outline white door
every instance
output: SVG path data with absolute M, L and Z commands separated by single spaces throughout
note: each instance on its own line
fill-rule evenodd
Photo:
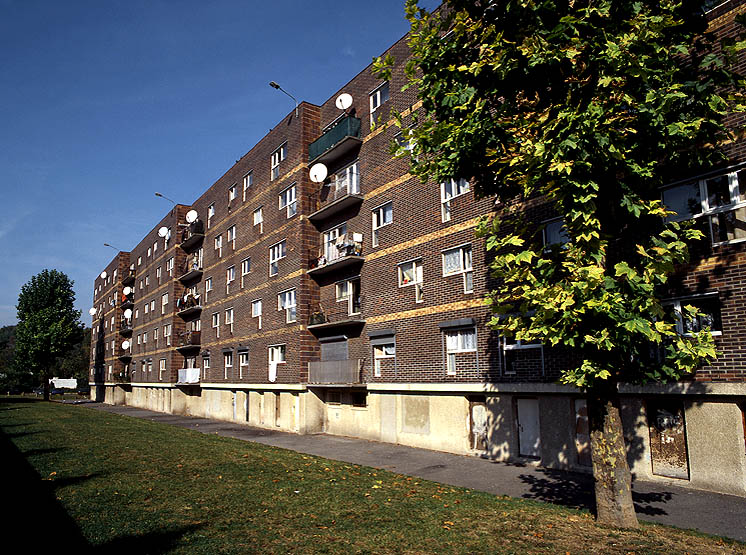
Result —
M 537 399 L 531 399 L 519 398 L 517 401 L 517 407 L 519 443 L 519 454 L 523 456 L 539 458 L 540 454 L 539 408 Z

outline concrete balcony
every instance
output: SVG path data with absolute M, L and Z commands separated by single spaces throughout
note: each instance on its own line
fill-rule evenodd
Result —
M 317 254 L 312 251 L 310 258 L 311 262 L 310 267 L 307 273 L 315 277 L 321 276 L 353 266 L 359 265 L 363 263 L 365 259 L 362 255 L 362 242 L 363 236 L 359 233 L 349 233 L 340 236 L 335 244 L 319 249 Z
M 309 362 L 309 384 L 361 384 L 362 359 L 347 359 L 349 360 L 327 361 Z
M 136 276 L 136 272 L 133 268 L 129 268 L 131 269 L 125 271 L 122 280 L 122 285 L 127 286 L 134 285 Z
M 204 238 L 204 223 L 200 220 L 196 220 L 182 231 L 180 247 L 184 250 L 189 250 L 200 243 Z
M 186 332 L 182 332 L 178 337 L 178 343 L 177 350 L 182 351 L 193 349 L 199 349 L 201 342 L 201 331 L 188 331 Z
M 335 125 L 328 129 L 317 139 L 309 145 L 309 165 L 320 162 L 328 165 L 335 160 L 340 158 L 345 155 L 353 149 L 359 147 L 362 142 L 360 135 L 361 125 L 361 120 L 353 116 L 347 116 L 339 120 Z

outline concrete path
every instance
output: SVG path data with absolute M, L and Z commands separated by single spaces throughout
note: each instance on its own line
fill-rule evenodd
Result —
M 265 444 L 331 459 L 383 469 L 398 473 L 500 495 L 537 500 L 578 508 L 593 509 L 593 480 L 590 475 L 545 469 L 531 465 L 499 463 L 483 459 L 397 445 L 322 434 L 300 435 L 209 419 L 166 414 L 125 406 L 114 406 L 88 402 L 85 406 L 108 412 L 151 420 L 197 431 Z M 724 536 L 746 542 L 746 498 L 694 490 L 652 482 L 636 481 L 633 486 L 633 496 L 637 513 L 640 519 Z

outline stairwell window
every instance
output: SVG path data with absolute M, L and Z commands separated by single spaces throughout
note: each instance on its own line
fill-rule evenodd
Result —
M 233 225 L 227 229 L 227 241 L 231 246 L 234 251 L 236 247 L 236 227 L 237 226 Z
M 219 330 L 220 322 L 220 316 L 219 312 L 216 312 L 212 314 L 212 327 L 215 331 L 215 334 L 216 338 L 220 338 L 220 328 Z
M 229 308 L 225 310 L 225 315 L 224 322 L 229 328 L 230 333 L 233 333 L 234 315 L 234 311 L 232 307 Z
M 455 248 L 446 250 L 442 252 L 443 271 L 443 276 L 463 275 L 464 293 L 473 293 L 473 281 L 472 252 L 471 245 L 465 245 Z
M 284 240 L 269 248 L 269 275 L 272 276 L 277 275 L 279 271 L 279 260 L 286 256 L 286 241 Z
M 421 258 L 420 259 L 404 262 L 398 265 L 398 283 L 400 288 L 410 286 L 414 286 L 415 296 L 415 302 L 421 302 L 424 300 L 423 285 L 423 267 Z
M 393 213 L 392 202 L 388 202 L 372 210 L 372 246 L 376 248 L 379 244 L 379 229 L 387 225 L 390 225 L 393 221 Z
M 263 233 L 263 212 L 262 207 L 258 207 L 253 213 L 253 224 L 255 228 L 258 226 L 258 231 L 260 234 Z
M 166 341 L 166 346 L 171 346 L 172 325 L 170 324 L 166 324 L 163 328 L 163 336 Z
M 291 289 L 286 291 L 285 291 L 278 294 L 278 311 L 284 311 L 285 313 L 286 323 L 291 323 L 296 321 L 296 289 Z
M 205 303 L 207 302 L 209 294 L 213 289 L 213 282 L 212 278 L 207 278 L 205 281 Z
M 243 288 L 245 287 L 245 280 L 246 276 L 250 273 L 251 269 L 251 258 L 247 258 L 241 261 L 241 280 L 240 287 Z
M 274 180 L 278 178 L 280 172 L 279 168 L 280 162 L 284 160 L 286 156 L 286 144 L 282 144 L 276 151 L 272 153 L 271 158 L 271 173 L 270 180 Z
M 373 127 L 375 123 L 375 114 L 385 102 L 389 100 L 389 82 L 387 81 L 382 84 L 370 93 L 369 97 L 370 105 L 370 113 L 371 127 Z
M 287 218 L 294 216 L 297 212 L 296 184 L 293 184 L 280 193 L 279 198 L 279 209 L 281 210 L 285 209 Z
M 166 267 L 166 271 L 169 277 L 173 277 L 174 260 L 173 256 L 167 260 Z
M 252 318 L 257 318 L 257 325 L 258 329 L 262 329 L 262 302 L 260 299 L 252 300 L 251 307 L 251 314 Z
M 166 314 L 169 301 L 168 293 L 166 293 L 162 295 L 162 301 L 161 314 Z
M 243 195 L 242 199 L 245 203 L 247 195 L 247 192 L 253 184 L 253 172 L 249 171 L 243 178 Z
M 470 191 L 470 183 L 465 179 L 455 179 L 451 178 L 442 183 L 441 184 L 441 214 L 443 223 L 451 220 L 451 201 L 452 199 L 467 193 Z
M 226 294 L 227 296 L 230 292 L 230 288 L 231 284 L 235 281 L 235 266 L 230 266 L 226 271 Z

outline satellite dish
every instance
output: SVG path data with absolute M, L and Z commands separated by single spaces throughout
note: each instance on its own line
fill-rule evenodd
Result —
M 97 312 L 96 308 L 93 307 L 89 309 L 89 315 L 94 316 Z
M 130 295 L 131 291 L 131 289 L 129 286 L 125 286 L 123 289 L 123 294 L 126 296 Z
M 168 227 L 164 226 L 163 226 L 159 228 L 158 233 L 159 237 L 163 238 L 167 236 L 169 231 Z
M 108 275 L 106 271 L 103 271 L 100 275 L 101 279 L 106 279 Z
M 198 212 L 195 210 L 191 210 L 189 211 L 188 211 L 185 217 L 186 221 L 191 224 L 192 223 L 198 219 Z
M 335 101 L 335 105 L 341 110 L 346 110 L 352 105 L 353 99 L 351 95 L 347 93 L 342 93 L 337 97 Z
M 130 319 L 132 315 L 132 310 L 130 309 L 126 309 L 124 312 L 124 316 L 126 319 Z
M 310 169 L 310 178 L 312 182 L 318 183 L 322 183 L 326 179 L 328 172 L 327 167 L 322 163 L 315 163 Z
M 130 342 L 127 340 L 126 340 L 122 342 L 122 349 L 127 350 L 130 346 Z

